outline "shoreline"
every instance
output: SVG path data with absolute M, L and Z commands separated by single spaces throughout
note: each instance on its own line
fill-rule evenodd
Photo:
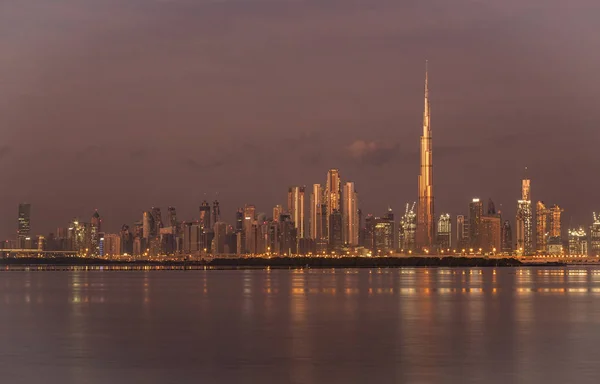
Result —
M 209 261 L 130 261 L 75 258 L 66 257 L 62 258 L 12 258 L 0 259 L 0 267 L 6 267 L 6 271 L 12 269 L 8 267 L 21 267 L 26 268 L 47 267 L 55 270 L 66 269 L 70 267 L 106 267 L 140 269 L 149 268 L 175 270 L 221 269 L 260 269 L 273 268 L 277 269 L 322 268 L 387 268 L 420 267 L 468 268 L 491 267 L 566 266 L 566 263 L 525 263 L 513 258 L 503 258 L 499 259 L 464 257 L 376 257 L 372 258 L 356 257 L 331 258 L 311 257 L 241 258 L 216 258 Z

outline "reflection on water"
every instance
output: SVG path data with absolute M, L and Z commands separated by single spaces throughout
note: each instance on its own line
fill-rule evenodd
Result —
M 436 268 L 374 269 L 222 270 L 191 271 L 82 269 L 46 273 L 35 269 L 0 273 L 0 368 L 5 382 L 86 383 L 123 383 L 206 382 L 316 383 L 395 382 L 419 383 L 598 382 L 596 362 L 600 356 L 600 268 L 572 268 L 468 269 Z

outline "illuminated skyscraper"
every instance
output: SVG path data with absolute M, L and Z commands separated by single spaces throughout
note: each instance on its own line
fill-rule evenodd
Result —
M 145 211 L 143 214 L 142 222 L 143 230 L 143 238 L 146 239 L 156 236 L 156 234 L 154 231 L 155 228 L 154 219 L 151 211 Z
M 211 209 L 209 203 L 205 200 L 204 200 L 199 208 L 199 223 L 203 230 L 211 228 L 211 212 L 210 214 Z
M 26 239 L 30 237 L 31 225 L 30 217 L 31 209 L 31 204 L 27 203 L 20 203 L 18 209 L 18 227 L 17 231 L 18 239 L 18 248 L 25 248 Z
M 297 237 L 298 239 L 305 238 L 305 187 L 295 186 L 291 186 L 288 191 L 288 211 L 296 229 Z
M 561 222 L 561 215 L 564 210 L 557 205 L 553 205 L 549 210 L 549 235 L 547 239 L 547 253 L 553 255 L 562 255 L 563 253 L 562 229 Z
M 417 231 L 417 247 L 421 249 L 427 249 L 432 247 L 434 243 L 434 206 L 433 183 L 432 139 L 430 121 L 430 111 L 428 83 L 428 74 L 426 68 L 425 81 L 424 108 L 423 127 L 423 134 L 420 141 L 420 173 L 418 178 L 419 190 L 419 195 Z
M 100 235 L 99 235 L 102 231 L 102 221 L 100 215 L 96 209 L 91 218 L 89 230 L 90 230 L 89 238 L 90 240 L 90 254 L 95 256 L 99 254 L 99 247 Z
M 90 222 L 92 227 L 95 228 L 96 232 L 102 232 L 102 220 L 97 210 L 96 209 L 92 216 Z
M 483 203 L 478 198 L 474 198 L 469 205 L 469 238 L 470 240 L 469 247 L 475 250 L 477 250 L 482 247 L 482 237 L 481 239 L 482 231 Z
M 343 243 L 353 246 L 358 245 L 359 231 L 358 208 L 358 196 L 356 191 L 354 182 L 346 182 L 344 185 L 342 203 L 343 201 L 343 207 L 342 211 L 343 219 Z
M 122 249 L 123 249 L 122 240 L 120 234 L 105 234 L 103 235 L 100 233 L 101 238 L 99 240 L 99 248 L 101 244 L 103 249 L 99 249 L 99 251 L 100 256 L 109 257 L 113 257 L 118 256 L 124 253 Z
M 273 221 L 278 222 L 280 219 L 281 214 L 285 213 L 284 212 L 283 207 L 280 205 L 276 205 L 273 209 Z
M 533 222 L 530 189 L 530 180 L 526 178 L 522 182 L 522 198 L 518 202 L 516 220 L 516 227 L 517 243 L 516 252 L 520 255 L 532 255 L 534 250 L 533 245 Z
M 590 256 L 600 256 L 600 214 L 593 212 L 593 222 L 590 228 Z
M 374 222 L 374 226 L 373 235 L 374 239 L 373 256 L 386 256 L 394 251 L 394 229 L 393 214 L 391 217 L 387 215 L 381 218 L 375 218 Z
M 548 250 L 549 229 L 548 227 L 550 210 L 546 206 L 543 201 L 538 201 L 536 205 L 536 252 L 540 254 L 545 254 Z
M 465 221 L 465 215 L 457 215 L 457 221 L 456 246 L 459 251 L 469 248 L 469 228 L 468 221 Z
M 481 232 L 480 239 L 481 237 L 480 247 L 483 253 L 494 253 L 501 252 L 502 242 L 502 225 L 500 215 L 486 215 L 481 218 Z
M 329 235 L 330 232 L 329 227 L 330 226 L 329 221 L 330 217 L 333 213 L 335 211 L 341 212 L 342 207 L 341 202 L 341 182 L 339 172 L 337 169 L 332 169 L 328 171 L 326 184 L 325 199 L 325 203 L 327 211 L 327 229 L 326 233 Z
M 400 222 L 402 231 L 402 236 L 400 236 L 400 242 L 399 246 L 404 253 L 414 252 L 416 248 L 417 216 L 414 210 L 415 206 L 415 202 L 411 205 L 407 204 L 404 216 L 402 217 Z
M 561 222 L 561 215 L 564 210 L 557 205 L 553 205 L 550 209 L 550 222 L 549 227 L 550 233 L 550 237 L 561 238 L 562 236 L 561 227 L 562 229 Z
M 450 216 L 448 213 L 440 215 L 438 222 L 437 235 L 437 239 L 436 244 L 439 249 L 445 251 L 452 247 L 452 243 L 451 239 L 452 235 L 451 220 Z
M 323 203 L 323 192 L 321 184 L 314 184 L 312 188 L 310 199 L 310 206 L 309 229 L 309 238 L 317 240 L 317 227 L 319 222 L 317 217 L 319 214 L 321 207 Z
M 569 255 L 574 256 L 579 256 L 588 257 L 588 240 L 587 235 L 584 229 L 581 227 L 577 229 L 569 229 Z

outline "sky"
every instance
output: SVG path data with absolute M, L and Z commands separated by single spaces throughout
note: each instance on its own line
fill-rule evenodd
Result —
M 355 181 L 363 213 L 383 214 L 389 205 L 400 214 L 406 203 L 416 200 L 420 134 L 422 130 L 424 63 L 428 59 L 433 139 L 435 212 L 466 213 L 472 197 L 492 198 L 507 218 L 513 220 L 525 166 L 532 181 L 532 199 L 565 207 L 564 226 L 590 225 L 592 211 L 600 211 L 598 166 L 600 130 L 600 2 L 593 0 L 143 0 L 23 0 L 0 1 L 0 237 L 14 237 L 19 201 L 32 203 L 32 231 L 44 235 L 78 216 L 86 221 L 97 208 L 109 232 L 141 218 L 141 212 L 153 206 L 176 206 L 181 220 L 195 219 L 201 200 L 220 199 L 224 221 L 233 222 L 235 209 L 249 202 L 268 214 L 275 204 L 286 204 L 288 186 L 325 183 L 328 168 L 338 168 L 344 181 Z

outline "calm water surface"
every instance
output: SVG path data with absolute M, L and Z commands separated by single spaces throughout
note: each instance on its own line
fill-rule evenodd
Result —
M 0 272 L 0 382 L 7 383 L 596 383 L 600 382 L 600 268 L 569 268 L 475 269 L 249 270 L 90 272 Z

